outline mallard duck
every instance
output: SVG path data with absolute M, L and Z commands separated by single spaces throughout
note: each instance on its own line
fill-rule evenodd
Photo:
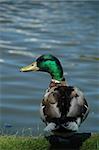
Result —
M 45 93 L 44 96 L 44 97 L 41 103 L 40 110 L 41 117 L 43 121 L 46 125 L 45 130 L 44 128 L 44 133 L 46 133 L 46 136 L 53 135 L 59 133 L 59 135 L 66 133 L 70 133 L 78 131 L 78 129 L 83 121 L 85 120 L 88 114 L 89 110 L 89 108 L 85 98 L 82 92 L 79 88 L 73 86 L 69 86 L 66 82 L 63 74 L 63 70 L 60 62 L 55 56 L 48 54 L 46 55 L 41 55 L 38 59 L 37 57 L 36 61 L 29 65 L 20 69 L 21 72 L 37 71 L 41 71 L 49 73 L 51 76 L 51 81 L 48 88 Z

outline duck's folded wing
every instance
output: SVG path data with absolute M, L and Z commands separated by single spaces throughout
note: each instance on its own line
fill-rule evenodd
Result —
M 45 122 L 50 123 L 52 122 L 56 124 L 56 128 L 57 126 L 61 127 L 61 126 L 68 130 L 76 131 L 80 125 L 82 121 L 86 118 L 89 110 L 88 107 L 88 105 L 84 97 L 82 92 L 78 89 L 77 88 L 68 86 L 69 87 L 64 86 L 60 86 L 52 90 L 52 89 L 46 94 L 43 102 L 42 103 L 43 108 L 43 112 L 45 115 Z
M 68 130 L 77 131 L 81 123 L 84 121 L 88 114 L 89 110 L 88 105 L 84 97 L 82 92 L 77 88 L 73 87 L 61 87 L 57 90 L 59 90 L 61 96 L 59 97 L 61 98 L 59 104 L 60 104 L 59 106 L 61 113 L 61 117 L 59 118 L 53 118 L 53 121 L 57 123 L 55 124 L 60 124 L 60 126 L 61 126 Z M 64 94 L 64 98 L 63 96 Z
M 78 88 L 74 88 L 74 90 L 75 91 L 71 92 L 72 99 L 71 97 L 70 107 L 69 110 L 67 114 L 67 117 L 73 117 L 77 118 L 80 117 L 81 118 L 81 122 L 84 121 L 87 116 L 89 112 L 89 108 L 86 100 L 83 95 L 83 94 Z

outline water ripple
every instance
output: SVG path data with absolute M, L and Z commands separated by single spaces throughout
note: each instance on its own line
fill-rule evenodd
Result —
M 46 53 L 50 53 L 54 55 L 59 58 L 62 64 L 64 71 L 64 75 L 69 85 L 74 85 L 81 88 L 84 92 L 88 102 L 91 108 L 90 113 L 84 124 L 82 126 L 80 130 L 85 132 L 86 131 L 90 131 L 95 132 L 99 131 L 99 128 L 96 123 L 98 122 L 99 118 L 97 114 L 99 114 L 99 105 L 98 101 L 99 97 L 98 92 L 99 94 L 98 85 L 99 79 L 98 77 L 99 71 L 98 67 L 99 57 L 98 58 L 99 53 L 98 49 L 99 45 L 98 34 L 98 30 L 99 22 L 98 24 L 99 13 L 98 2 L 67 2 L 69 1 L 53 2 L 42 1 L 20 0 L 0 0 L 0 68 L 1 73 L 0 78 L 1 82 L 0 91 L 0 95 L 2 98 L 0 109 L 2 110 L 2 121 L 0 125 L 1 126 L 8 124 L 14 125 L 19 128 L 24 126 L 28 124 L 29 127 L 33 127 L 33 123 L 41 123 L 38 109 L 45 90 L 48 86 L 51 78 L 47 73 L 20 73 L 19 68 L 32 62 L 36 58 L 42 54 Z

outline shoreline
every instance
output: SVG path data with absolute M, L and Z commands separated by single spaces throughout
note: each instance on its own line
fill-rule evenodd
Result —
M 65 148 L 65 150 L 68 148 L 71 148 L 71 150 L 75 150 L 72 146 L 77 146 L 79 147 L 75 149 L 78 150 L 99 150 L 99 133 L 92 133 L 91 136 L 86 138 L 86 140 L 84 140 L 84 135 L 85 137 L 84 133 L 81 133 L 81 135 L 76 135 L 76 138 L 74 136 L 74 140 L 73 138 L 71 135 L 71 137 L 74 142 L 75 143 L 71 142 L 70 143 L 72 144 L 67 145 L 67 143 L 62 141 L 63 142 L 58 142 L 58 145 L 56 141 L 56 144 L 55 141 L 52 141 L 52 143 L 47 140 L 42 136 L 32 137 L 34 136 L 21 136 L 7 135 L 9 136 L 5 135 L 0 135 L 0 149 L 3 150 L 12 150 L 10 149 L 17 150 L 55 150 L 56 147 L 59 150 L 61 150 Z M 81 146 L 80 144 L 79 146 L 79 141 L 75 140 L 77 138 L 78 138 L 82 140 Z

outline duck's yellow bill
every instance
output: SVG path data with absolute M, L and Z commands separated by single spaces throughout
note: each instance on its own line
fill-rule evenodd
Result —
M 22 72 L 26 72 L 35 71 L 39 70 L 39 67 L 37 67 L 37 62 L 33 62 L 33 63 L 27 66 L 21 68 L 20 71 Z

